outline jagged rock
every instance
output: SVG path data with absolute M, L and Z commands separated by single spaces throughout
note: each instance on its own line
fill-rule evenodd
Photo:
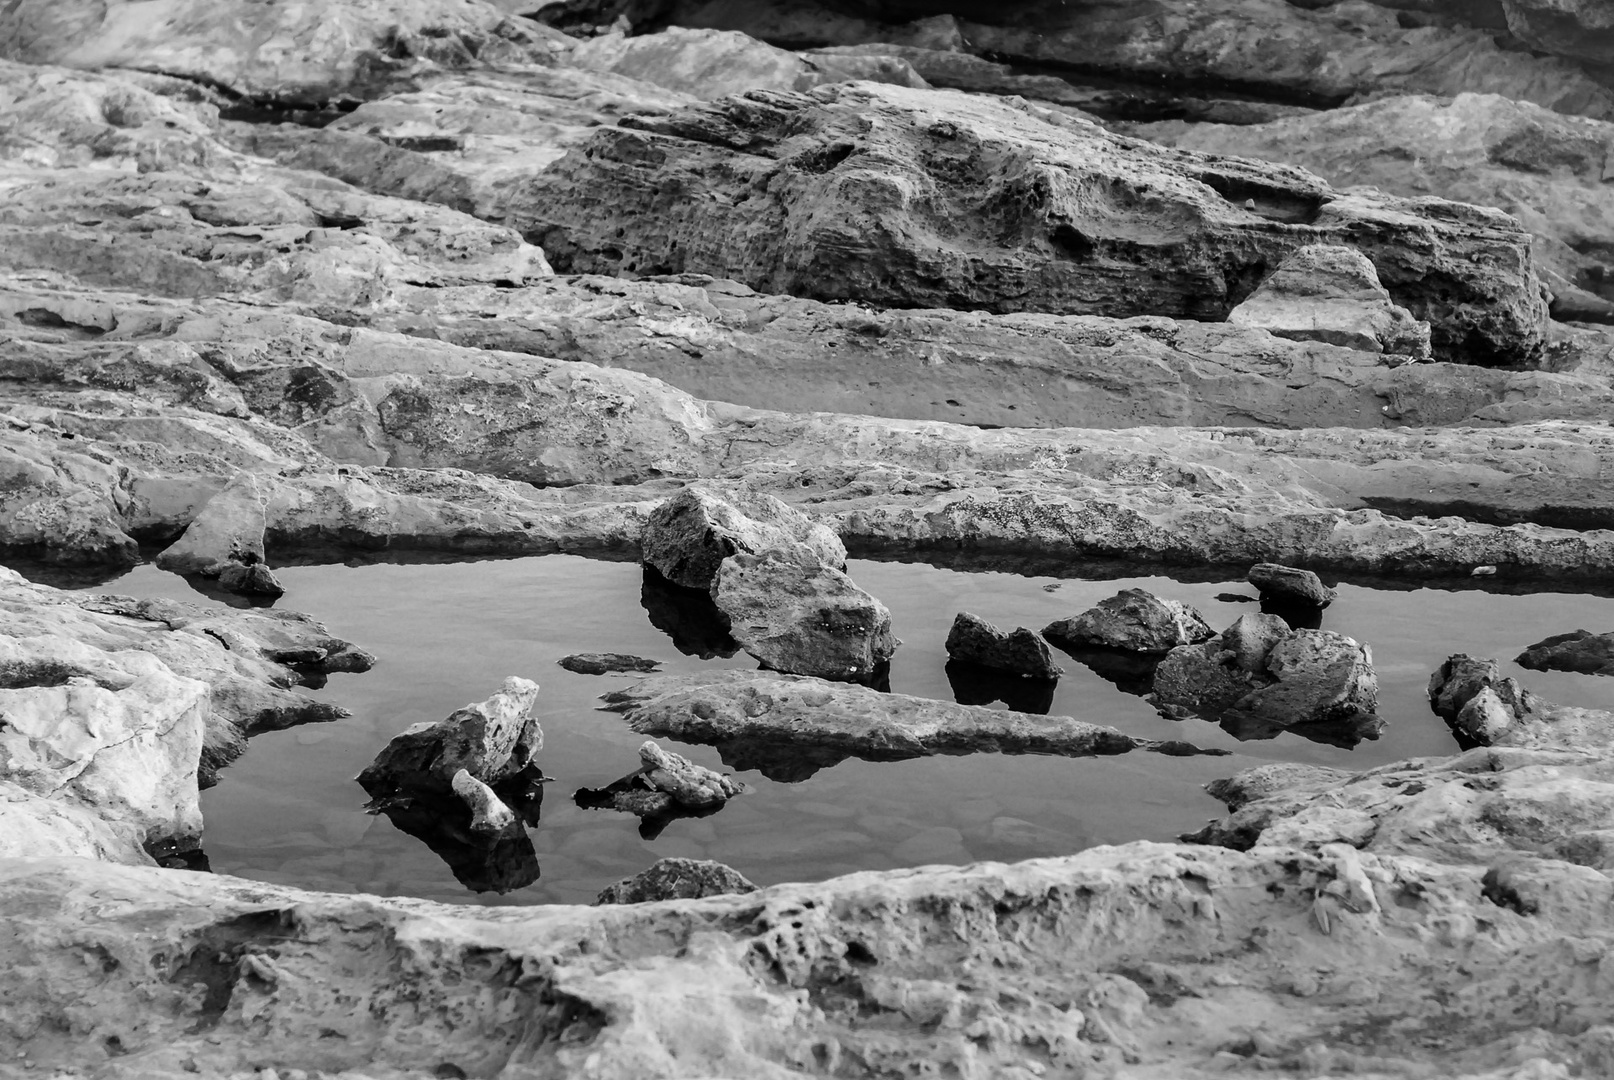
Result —
M 951 659 L 1032 679 L 1045 680 L 1057 679 L 1063 670 L 1053 662 L 1047 642 L 1034 631 L 1019 626 L 1013 632 L 1006 632 L 967 611 L 956 615 L 944 645 Z
M 1046 110 L 969 96 L 858 83 L 793 94 L 755 92 L 602 131 L 534 180 L 513 216 L 559 268 L 572 272 L 711 273 L 769 291 L 880 304 L 1116 315 L 1152 314 L 1220 321 L 1259 279 L 1296 249 L 1315 243 L 1349 243 L 1371 259 L 1395 301 L 1432 323 L 1436 353 L 1482 363 L 1517 363 L 1533 358 L 1542 347 L 1546 302 L 1534 276 L 1524 235 L 1507 216 L 1488 210 L 1333 191 L 1309 173 L 1225 158 L 1185 157 L 1109 134 L 1097 126 Z M 1169 213 L 1176 221 L 1169 246 L 1136 243 Z M 674 181 L 690 193 L 674 212 L 649 194 Z M 1101 189 L 1076 181 L 1096 170 L 1115 179 Z M 746 200 L 743 192 L 765 186 L 780 193 L 774 200 Z M 1137 204 L 1101 191 L 1149 191 Z M 1444 292 L 1437 296 L 1425 279 L 1438 265 Z M 988 154 L 1014 166 L 971 167 Z M 965 207 L 995 206 L 994 215 L 964 214 Z
M 1577 58 L 1607 68 L 1614 60 L 1614 7 L 1605 0 L 1502 0 L 1510 30 L 1533 48 L 1557 55 Z
M 462 770 L 485 784 L 498 785 L 531 767 L 544 742 L 538 721 L 531 714 L 539 689 L 538 684 L 515 676 L 506 679 L 501 690 L 484 702 L 468 704 L 441 721 L 416 724 L 394 737 L 357 779 L 378 800 L 415 794 L 440 795 L 450 792 L 455 775 Z
M 1195 608 L 1177 601 L 1161 599 L 1141 589 L 1126 589 L 1081 614 L 1056 621 L 1043 628 L 1042 634 L 1050 641 L 1064 649 L 1100 646 L 1132 652 L 1163 655 L 1180 645 L 1193 644 L 1215 636 L 1215 632 Z
M 180 676 L 137 644 L 111 651 L 58 635 L 27 635 L 26 629 L 9 626 L 0 645 L 0 856 L 64 854 L 150 864 L 145 848 L 160 845 L 195 847 L 203 825 L 197 799 L 197 766 L 210 709 L 208 684 Z
M 1551 636 L 1530 646 L 1514 660 L 1521 666 L 1536 670 L 1557 670 L 1599 675 L 1614 675 L 1614 633 L 1594 634 L 1582 628 L 1567 633 Z
M 368 97 L 391 86 L 404 85 L 413 74 L 439 66 L 464 67 L 480 62 L 549 63 L 570 48 L 566 37 L 526 20 L 506 17 L 495 5 L 477 0 L 411 0 L 403 3 L 380 0 L 348 0 L 327 10 L 243 2 L 189 0 L 165 6 L 160 14 L 128 0 L 106 4 L 20 0 L 0 12 L 0 56 L 33 64 L 61 64 L 72 67 L 127 67 L 184 77 L 246 99 L 293 104 Z
M 1337 597 L 1337 592 L 1323 584 L 1315 572 L 1271 563 L 1260 563 L 1250 568 L 1246 580 L 1257 588 L 1264 600 L 1303 604 L 1326 609 Z
M 1335 632 L 1304 629 L 1280 631 L 1276 617 L 1246 614 L 1214 641 L 1172 649 L 1155 670 L 1152 700 L 1164 715 L 1180 719 L 1193 714 L 1217 722 L 1238 738 L 1268 738 L 1285 729 L 1314 739 L 1349 746 L 1365 738 L 1376 738 L 1383 725 L 1377 717 L 1377 681 L 1369 648 Z
M 1480 745 L 1488 745 L 1497 741 L 1513 723 L 1535 708 L 1533 696 L 1511 677 L 1503 677 L 1496 660 L 1478 658 L 1463 654 L 1453 654 L 1431 677 L 1428 690 L 1431 707 L 1459 736 Z
M 1606 197 L 1609 153 L 1614 146 L 1614 123 L 1561 115 L 1509 95 L 1462 93 L 1454 98 L 1403 95 L 1248 127 L 1170 122 L 1141 125 L 1129 130 L 1154 141 L 1205 153 L 1235 154 L 1304 166 L 1338 186 L 1369 185 L 1406 197 L 1436 196 L 1500 208 L 1513 216 L 1537 238 L 1533 253 L 1540 273 L 1553 294 L 1552 312 L 1559 319 L 1592 318 L 1606 323 L 1614 317 L 1614 211 Z
M 279 596 L 285 592 L 264 564 L 265 495 L 253 474 L 242 472 L 203 506 L 181 537 L 158 556 L 156 564 L 165 569 L 219 579 L 220 586 L 231 592 Z
M 1249 297 L 1228 313 L 1228 323 L 1259 328 L 1281 337 L 1303 340 L 1316 340 L 1366 352 L 1394 354 L 1420 360 L 1430 358 L 1429 327 L 1390 300 L 1371 262 L 1354 248 L 1314 244 L 1292 253 Z
M 1038 716 L 888 693 L 856 685 L 764 672 L 719 672 L 706 674 L 655 676 L 601 697 L 611 709 L 625 714 L 631 729 L 642 734 L 716 746 L 734 768 L 756 768 L 771 778 L 795 782 L 850 756 L 874 761 L 988 752 L 1097 756 L 1142 749 L 1175 751 L 1184 747 L 1126 735 L 1114 729 L 1060 716 Z
M 501 833 L 518 826 L 516 815 L 499 797 L 488 784 L 474 776 L 464 767 L 453 773 L 450 783 L 451 790 L 463 801 L 472 814 L 470 826 L 473 831 L 481 833 Z
M 647 741 L 639 747 L 640 769 L 600 789 L 580 789 L 574 794 L 575 802 L 586 808 L 607 808 L 633 814 L 642 819 L 641 833 L 652 840 L 670 820 L 683 816 L 702 816 L 719 810 L 731 798 L 748 792 L 747 786 L 728 775 L 715 772 Z
M 217 770 L 240 755 L 249 736 L 305 723 L 334 720 L 350 714 L 343 707 L 294 692 L 293 687 L 322 685 L 327 673 L 368 671 L 375 657 L 333 635 L 306 615 L 288 612 L 222 610 L 163 600 L 143 600 L 113 595 L 61 591 L 27 582 L 14 572 L 0 567 L 0 613 L 4 615 L 5 633 L 11 637 L 60 636 L 111 654 L 137 648 L 158 657 L 176 675 L 207 684 L 210 702 L 197 776 L 202 786 L 213 784 Z
M 663 858 L 638 874 L 609 886 L 600 893 L 596 905 L 631 904 L 757 892 L 757 887 L 737 871 L 719 862 L 681 858 Z
M 884 604 L 855 585 L 845 572 L 792 551 L 767 550 L 755 556 L 741 551 L 722 561 L 712 588 L 713 602 L 729 623 L 729 631 L 742 648 L 766 666 L 780 672 L 862 682 L 874 678 L 901 642 L 891 632 L 891 614 Z
M 574 673 L 596 675 L 624 672 L 635 673 L 657 672 L 661 666 L 659 661 L 619 653 L 583 653 L 569 655 L 558 661 L 559 666 Z
M 806 564 L 819 563 L 834 569 L 845 568 L 846 548 L 831 530 L 771 496 L 740 490 L 718 493 L 692 485 L 654 509 L 639 540 L 642 562 L 673 584 L 689 588 L 715 590 L 720 569 L 735 554 L 759 555 L 768 552 L 791 552 Z

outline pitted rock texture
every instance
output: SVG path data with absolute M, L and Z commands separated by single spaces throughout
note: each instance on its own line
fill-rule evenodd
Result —
M 717 861 L 674 858 L 662 858 L 640 873 L 609 886 L 599 894 L 596 904 L 633 904 L 676 899 L 696 899 L 710 896 L 753 893 L 758 888 L 737 871 Z
M 602 131 L 535 178 L 511 217 L 559 268 L 573 272 L 652 274 L 696 272 L 735 278 L 764 291 L 892 305 L 1221 319 L 1292 252 L 1311 243 L 1345 243 L 1369 257 L 1395 300 L 1432 325 L 1436 355 L 1481 363 L 1521 363 L 1542 348 L 1546 309 L 1523 232 L 1506 215 L 1457 204 L 1338 192 L 1303 170 L 1163 151 L 1054 111 L 966 95 L 848 83 L 801 94 L 754 92 Z
M 1292 253 L 1251 295 L 1227 315 L 1231 324 L 1264 329 L 1279 337 L 1321 341 L 1366 352 L 1393 354 L 1415 360 L 1429 359 L 1429 326 L 1413 318 L 1405 309 L 1393 304 L 1379 281 L 1372 263 L 1353 249 L 1328 245 L 1311 245 Z
M 1614 675 L 1614 633 L 1595 634 L 1582 628 L 1564 634 L 1551 636 L 1530 646 L 1514 660 L 1523 667 L 1539 670 L 1557 670 L 1599 675 Z
M 1215 632 L 1196 609 L 1180 602 L 1160 598 L 1142 589 L 1126 589 L 1082 614 L 1053 622 L 1043 629 L 1044 636 L 1063 649 L 1098 646 L 1133 652 L 1163 655 L 1180 645 L 1195 644 L 1215 636 Z

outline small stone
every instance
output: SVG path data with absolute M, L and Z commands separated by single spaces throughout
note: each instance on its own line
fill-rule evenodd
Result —
M 596 904 L 628 904 L 756 892 L 758 887 L 733 869 L 719 862 L 675 857 L 661 859 L 640 873 L 609 886 L 599 894 Z
M 1320 608 L 1328 607 L 1337 597 L 1337 592 L 1325 586 L 1314 572 L 1273 563 L 1258 563 L 1251 567 L 1246 579 L 1259 590 L 1263 596 L 1283 601 L 1308 604 Z
M 1063 670 L 1054 663 L 1047 642 L 1034 631 L 1021 626 L 1007 633 L 988 622 L 968 612 L 961 612 L 956 616 L 945 643 L 946 650 L 952 659 L 1032 679 L 1045 680 L 1057 679 Z
M 640 537 L 642 563 L 657 570 L 668 582 L 689 588 L 712 589 L 723 562 L 737 554 L 759 555 L 767 551 L 788 552 L 803 562 L 840 569 L 845 566 L 846 549 L 833 531 L 772 496 L 740 490 L 719 494 L 693 485 L 652 510 Z
M 600 675 L 619 672 L 640 673 L 649 673 L 661 670 L 661 662 L 626 654 L 610 653 L 583 653 L 569 655 L 558 661 L 559 666 L 571 672 L 590 675 Z
M 1597 675 L 1614 675 L 1614 632 L 1595 634 L 1584 629 L 1578 629 L 1567 633 L 1549 637 L 1530 646 L 1515 659 L 1520 666 L 1535 670 L 1555 670 Z
M 1120 592 L 1080 615 L 1052 622 L 1041 631 L 1047 639 L 1060 647 L 1103 646 L 1135 652 L 1166 654 L 1177 646 L 1197 643 L 1215 637 L 1215 632 L 1196 609 L 1179 602 L 1161 599 L 1141 589 L 1128 589 Z

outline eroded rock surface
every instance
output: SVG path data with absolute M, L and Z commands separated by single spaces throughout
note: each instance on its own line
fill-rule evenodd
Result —
M 662 858 L 640 873 L 609 886 L 599 894 L 596 904 L 633 904 L 678 899 L 696 899 L 711 896 L 753 893 L 758 888 L 737 871 L 717 861 L 676 858 Z
M 1043 680 L 1057 679 L 1063 671 L 1054 662 L 1047 642 L 1033 630 L 1022 627 L 1006 632 L 967 611 L 956 615 L 947 637 L 945 647 L 950 659 L 1025 678 Z
M 543 745 L 543 731 L 532 713 L 539 691 L 538 683 L 510 676 L 499 692 L 485 701 L 461 707 L 444 720 L 415 724 L 392 739 L 357 779 L 378 800 L 416 795 L 441 796 L 453 790 L 457 774 L 463 771 L 482 784 L 500 784 L 531 768 Z
M 774 497 L 740 490 L 719 493 L 693 486 L 657 507 L 650 516 L 639 541 L 641 560 L 673 584 L 688 588 L 714 589 L 725 561 L 740 553 L 758 557 L 768 552 L 784 553 L 807 565 L 820 564 L 833 568 L 845 568 L 846 549 L 832 531 Z
M 1564 634 L 1551 636 L 1530 646 L 1514 660 L 1523 667 L 1539 670 L 1559 670 L 1601 675 L 1614 674 L 1614 633 L 1595 634 L 1582 628 Z
M 1051 623 L 1042 630 L 1048 640 L 1065 649 L 1103 647 L 1137 653 L 1164 655 L 1180 645 L 1196 644 L 1215 636 L 1215 632 L 1196 609 L 1180 602 L 1159 598 L 1143 589 L 1126 589 L 1084 613 Z

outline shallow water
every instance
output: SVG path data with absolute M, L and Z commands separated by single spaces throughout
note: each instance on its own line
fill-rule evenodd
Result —
M 1388 591 L 1343 584 L 1322 625 L 1371 644 L 1381 687 L 1384 736 L 1349 751 L 1288 734 L 1242 744 L 1209 722 L 1169 720 L 1068 657 L 1050 710 L 1135 733 L 1233 750 L 1233 756 L 1182 758 L 1143 753 L 1095 759 L 981 755 L 883 763 L 847 761 L 791 785 L 740 772 L 754 790 L 709 817 L 673 821 L 655 840 L 642 839 L 635 817 L 575 806 L 573 791 L 602 785 L 636 769 L 638 737 L 615 714 L 598 710 L 598 695 L 634 677 L 574 675 L 555 664 L 570 652 L 616 651 L 662 660 L 669 671 L 756 666 L 744 655 L 704 662 L 680 655 L 640 606 L 641 573 L 636 564 L 552 557 L 446 564 L 286 567 L 276 571 L 288 592 L 279 606 L 308 613 L 379 657 L 369 674 L 333 676 L 321 694 L 352 709 L 352 718 L 260 736 L 202 797 L 206 850 L 215 871 L 305 887 L 498 904 L 592 901 L 600 888 L 668 855 L 718 859 L 760 884 L 819 879 L 857 870 L 1068 854 L 1096 844 L 1171 839 L 1221 811 L 1200 785 L 1265 760 L 1296 760 L 1358 768 L 1413 756 L 1453 752 L 1455 744 L 1424 698 L 1428 675 L 1453 651 L 1507 658 L 1552 632 L 1614 627 L 1614 599 L 1577 594 L 1496 595 L 1478 591 Z M 469 892 L 431 850 L 381 816 L 364 814 L 365 793 L 352 778 L 400 730 L 490 695 L 508 674 L 541 682 L 542 768 L 552 777 L 532 840 L 542 872 L 536 883 L 505 895 Z M 1182 582 L 1157 576 L 1093 581 L 939 569 L 931 566 L 853 559 L 850 575 L 889 606 L 903 645 L 893 661 L 891 683 L 896 692 L 951 699 L 943 642 L 955 612 L 966 609 L 1000 625 L 1040 627 L 1132 586 L 1196 605 L 1218 630 L 1255 605 L 1217 600 L 1217 594 L 1254 592 L 1240 581 Z M 1526 671 L 1503 665 L 1548 700 L 1614 710 L 1614 679 Z M 206 602 L 175 576 L 144 565 L 98 590 Z M 723 767 L 713 748 L 670 744 L 700 764 Z

